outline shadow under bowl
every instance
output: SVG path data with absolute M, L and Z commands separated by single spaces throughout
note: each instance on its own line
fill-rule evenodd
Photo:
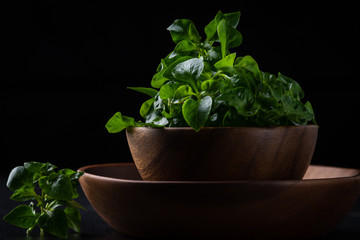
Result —
M 360 188 L 360 179 L 359 170 L 322 166 L 310 166 L 303 180 L 243 181 L 143 181 L 133 163 L 120 163 L 118 164 L 106 164 L 86 166 L 78 170 L 86 173 L 79 179 L 82 189 L 95 210 L 108 224 L 121 233 L 134 237 L 157 238 L 240 239 L 303 239 L 317 236 L 327 233 L 337 226 L 350 210 L 359 196 Z

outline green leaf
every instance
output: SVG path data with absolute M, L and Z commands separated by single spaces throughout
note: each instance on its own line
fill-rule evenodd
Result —
M 207 40 L 210 41 L 216 41 L 214 40 L 218 39 L 216 35 L 217 30 L 217 26 L 220 21 L 223 17 L 223 15 L 221 11 L 219 11 L 215 17 L 209 24 L 205 26 L 204 31 L 207 37 Z
M 264 84 L 269 85 L 276 84 L 276 76 L 273 74 L 266 72 L 262 72 L 262 80 Z
M 26 162 L 25 161 L 24 166 L 28 171 L 36 173 L 46 174 L 46 175 L 51 173 L 58 167 L 48 162 L 46 163 L 36 162 L 32 161 L 30 162 Z
M 53 172 L 54 172 L 54 170 L 58 167 L 48 162 L 46 163 L 44 163 L 40 170 L 41 173 L 44 173 L 49 174 Z
M 86 210 L 86 208 L 79 203 L 74 200 L 70 200 L 72 201 L 68 201 L 67 204 L 69 206 L 77 208 L 84 210 Z
M 161 114 L 162 113 L 156 110 L 153 110 L 149 112 L 146 117 L 146 123 L 156 124 L 154 125 L 159 126 L 166 126 L 164 125 L 168 124 L 168 120 Z
M 78 208 L 84 210 L 86 210 L 86 208 L 79 203 L 74 200 L 69 201 L 59 200 L 52 200 L 47 208 L 47 210 L 52 211 L 62 206 L 67 207 L 73 207 Z
M 156 73 L 153 77 L 151 81 L 151 86 L 155 88 L 159 88 L 167 81 L 169 80 L 164 76 L 164 74 L 166 69 L 165 69 L 161 70 L 162 71 Z
M 39 179 L 39 185 L 43 192 L 56 199 L 61 200 L 69 201 L 73 199 L 74 194 L 73 187 L 72 183 L 69 177 L 63 174 L 58 173 L 54 173 L 46 177 L 42 177 L 44 178 Z
M 181 126 L 187 126 L 187 125 L 184 119 L 183 120 L 182 107 L 183 104 L 171 104 L 169 107 L 169 113 L 168 113 L 165 111 L 162 112 L 163 116 L 164 116 L 169 119 L 168 127 Z
M 292 97 L 287 95 L 283 95 L 281 98 L 282 108 L 282 116 L 287 118 L 288 120 L 297 125 L 298 124 L 302 125 L 307 123 L 305 122 L 310 121 L 311 121 L 313 117 L 313 114 L 309 112 L 302 102 Z
M 48 162 L 46 163 L 37 162 L 31 161 L 33 162 L 26 162 L 25 161 L 24 166 L 28 171 L 33 173 L 33 175 L 32 180 L 34 184 L 38 181 L 41 177 L 46 176 L 54 172 L 54 170 L 58 167 Z
M 207 52 L 207 53 L 204 57 L 204 59 L 210 62 L 216 62 L 222 59 L 221 50 L 221 46 L 217 46 L 213 48 L 208 51 Z
M 166 99 L 173 98 L 176 90 L 180 85 L 179 83 L 169 82 L 162 86 L 159 92 L 159 94 L 160 98 L 165 100 Z
M 153 105 L 153 109 L 156 110 L 164 110 L 165 106 L 162 99 L 161 99 L 159 95 L 155 96 Z
M 238 112 L 241 115 L 246 117 L 251 116 L 255 114 L 257 110 L 253 106 L 255 100 L 254 97 L 253 93 L 248 89 L 243 87 L 239 87 L 232 89 L 228 89 L 222 96 L 217 99 L 226 101 L 229 105 L 234 107 Z
M 230 67 L 224 68 L 220 71 L 222 71 L 221 76 L 225 78 L 227 81 L 223 84 L 222 85 L 222 92 L 227 92 L 229 89 L 237 87 L 243 87 L 251 89 L 251 87 L 255 87 L 253 89 L 256 89 L 256 86 L 255 86 L 256 82 L 254 77 L 252 73 L 249 71 L 245 69 L 237 67 L 233 66 L 235 67 Z
M 167 82 L 172 79 L 173 79 L 173 77 L 171 73 L 172 68 L 178 63 L 185 61 L 192 58 L 191 56 L 183 56 L 179 54 L 172 52 L 165 59 L 161 59 L 161 63 L 159 65 L 157 71 L 158 71 L 153 77 L 151 81 L 151 86 L 155 88 L 160 88 Z
M 119 112 L 116 112 L 113 117 L 109 119 L 109 120 L 105 126 L 109 133 L 116 133 L 120 132 L 124 129 L 129 127 L 133 127 L 136 126 L 135 121 L 134 119 L 130 117 L 124 116 Z
M 239 22 L 241 13 L 239 11 L 237 12 L 230 13 L 224 14 L 220 11 L 219 11 L 213 20 L 206 26 L 204 30 L 206 35 L 207 35 L 207 40 L 210 41 L 216 41 L 219 39 L 216 33 L 217 33 L 217 27 L 221 20 L 224 19 L 228 22 L 231 27 L 235 29 L 237 26 Z
M 66 207 L 64 211 L 67 217 L 68 221 L 68 227 L 74 230 L 79 233 L 81 232 L 81 224 L 80 226 L 81 220 L 81 214 L 78 208 L 72 207 Z
M 178 103 L 182 101 L 186 98 L 191 96 L 196 95 L 193 91 L 191 87 L 187 85 L 182 85 L 175 91 L 174 96 L 172 100 L 172 103 Z
M 317 125 L 317 123 L 315 119 L 315 116 L 312 105 L 311 104 L 309 101 L 307 101 L 304 106 L 305 106 L 305 107 L 309 113 L 313 115 L 312 122 L 313 120 L 313 123 Z
M 40 196 L 37 195 L 34 190 L 34 187 L 25 186 L 21 186 L 23 187 L 16 189 L 12 196 L 10 198 L 11 200 L 18 201 L 26 201 L 31 200 L 40 199 Z
M 20 205 L 15 208 L 2 219 L 8 223 L 9 223 L 18 227 L 27 229 L 32 227 L 35 226 L 36 222 L 36 216 L 33 212 L 31 207 L 26 205 Z
M 284 75 L 280 73 L 278 73 L 278 76 L 277 81 L 283 84 L 286 91 L 292 96 L 298 99 L 299 100 L 303 98 L 304 97 L 304 93 L 302 89 L 298 83 L 294 80 L 291 78 Z
M 199 78 L 204 68 L 204 63 L 201 59 L 197 58 L 192 58 L 192 59 L 182 62 L 176 65 L 171 72 L 174 77 L 178 80 L 189 83 L 193 83 L 193 80 L 195 80 Z
M 138 87 L 129 87 L 127 88 L 144 94 L 145 94 L 151 97 L 155 97 L 158 93 L 158 91 L 152 88 Z
M 222 58 L 224 58 L 227 54 L 228 49 L 237 47 L 241 45 L 242 41 L 242 36 L 240 32 L 232 27 L 225 19 L 222 19 L 219 23 L 217 27 L 217 31 L 219 38 L 221 46 Z
M 45 165 L 44 163 L 31 161 L 32 162 L 26 162 L 25 161 L 24 166 L 28 171 L 33 172 L 41 172 L 42 167 Z
M 156 99 L 152 98 L 148 100 L 143 103 L 140 109 L 140 115 L 144 118 L 146 118 L 147 113 L 149 112 L 155 100 Z
M 76 181 L 78 183 L 79 178 L 83 175 L 84 175 L 84 172 L 78 171 L 76 172 L 70 176 L 71 181 Z
M 209 116 L 211 110 L 212 102 L 212 98 L 209 96 L 204 97 L 204 98 L 196 100 L 190 98 L 184 102 L 182 109 L 184 118 L 190 127 L 192 127 L 195 131 L 199 131 L 201 127 L 203 127 Z
M 176 80 L 172 74 L 173 69 L 180 63 L 181 63 L 193 58 L 192 56 L 183 56 L 185 57 L 181 57 L 172 62 L 164 71 L 163 76 L 165 78 L 168 80 Z
M 235 29 L 236 28 L 238 24 L 240 19 L 241 13 L 240 11 L 236 11 L 238 12 L 228 13 L 224 14 L 224 17 L 229 24 L 233 28 Z
M 267 109 L 272 109 L 277 107 L 278 102 L 276 98 L 270 96 L 266 96 L 258 95 L 256 99 L 257 103 L 261 105 L 262 108 Z
M 45 231 L 57 237 L 62 238 L 67 238 L 68 232 L 68 219 L 66 213 L 62 210 L 58 208 L 53 211 L 48 211 L 46 210 L 39 216 L 38 221 L 38 225 Z
M 240 68 L 245 69 L 253 73 L 255 77 L 259 78 L 261 74 L 261 72 L 259 68 L 257 62 L 250 56 L 248 55 L 241 58 L 240 57 L 238 61 L 236 61 L 235 67 L 236 67 Z
M 62 169 L 57 173 L 62 174 L 68 177 L 69 177 L 70 180 L 73 188 L 73 195 L 72 197 L 73 199 L 78 197 L 79 196 L 77 192 L 77 187 L 79 183 L 79 178 L 85 173 L 83 172 L 78 172 L 65 168 L 67 169 Z
M 69 177 L 69 178 L 76 174 L 77 172 L 71 169 L 65 168 L 66 169 L 62 169 L 57 172 L 60 174 L 62 174 Z
M 145 122 L 148 124 L 153 124 L 157 126 L 166 126 L 164 125 L 168 124 L 168 120 L 160 113 L 164 110 L 165 110 L 165 106 L 162 99 L 160 98 L 159 94 L 156 96 L 155 97 L 154 102 L 149 112 L 147 113 L 145 118 L 146 120 Z
M 213 94 L 219 91 L 221 87 L 221 82 L 217 80 L 209 79 L 210 80 L 205 80 L 207 81 L 202 82 L 201 86 L 201 90 Z
M 190 41 L 186 40 L 183 40 L 179 42 L 176 46 L 174 50 L 174 52 L 179 53 L 188 53 L 192 51 L 197 50 L 197 45 L 194 43 Z
M 183 40 L 186 40 L 198 43 L 200 42 L 201 38 L 192 20 L 186 19 L 178 19 L 173 22 L 173 24 L 168 27 L 167 30 L 169 30 L 171 34 L 172 38 L 175 43 L 177 43 Z
M 235 53 L 227 55 L 225 58 L 224 58 L 214 64 L 215 67 L 220 70 L 220 69 L 224 68 L 231 67 L 235 64 L 234 63 L 236 57 L 236 53 Z
M 34 187 L 33 180 L 33 175 L 35 174 L 29 171 L 23 166 L 17 166 L 19 167 L 15 167 L 10 173 L 7 182 L 7 186 L 11 191 L 15 191 L 15 190 L 20 188 L 24 186 Z
M 237 110 L 233 108 L 230 108 L 225 114 L 222 121 L 222 125 L 225 127 L 230 127 L 245 126 L 249 126 L 251 125 L 248 119 L 247 119 L 243 116 L 239 114 Z

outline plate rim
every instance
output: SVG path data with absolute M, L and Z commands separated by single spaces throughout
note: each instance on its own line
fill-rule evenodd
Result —
M 314 183 L 321 183 L 345 181 L 353 181 L 357 180 L 360 181 L 360 169 L 324 165 L 312 164 L 308 167 L 317 167 L 332 168 L 352 170 L 357 171 L 357 174 L 351 176 L 339 177 L 335 177 L 312 179 L 290 180 L 241 180 L 219 181 L 188 181 L 190 180 L 182 181 L 176 180 L 172 181 L 166 180 L 162 181 L 151 181 L 139 180 L 120 178 L 109 177 L 86 172 L 87 169 L 99 167 L 127 166 L 132 166 L 136 167 L 134 162 L 121 162 L 119 163 L 106 163 L 86 165 L 81 167 L 76 171 L 84 172 L 84 176 L 88 175 L 87 176 L 92 178 L 96 178 L 108 181 L 125 183 L 142 184 L 147 184 L 166 185 L 171 184 L 182 185 L 220 185 L 247 184 L 265 185 L 280 184 L 286 184 L 284 185 L 299 183 L 305 184 Z

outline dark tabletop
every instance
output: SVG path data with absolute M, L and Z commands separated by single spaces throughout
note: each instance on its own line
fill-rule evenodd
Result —
M 68 239 L 75 240 L 81 239 L 92 240 L 104 239 L 113 240 L 126 240 L 137 239 L 131 237 L 125 236 L 114 230 L 109 226 L 97 215 L 84 195 L 80 188 L 79 189 L 80 196 L 78 200 L 82 205 L 86 207 L 87 211 L 82 211 L 82 221 L 81 225 L 82 229 L 82 234 L 77 234 L 71 231 Z M 318 240 L 356 240 L 360 239 L 360 198 L 351 211 L 339 226 L 332 232 L 324 236 L 317 238 Z M 57 239 L 49 235 L 39 236 L 35 230 L 32 236 L 26 238 L 25 230 L 10 225 L 1 220 L 0 223 L 0 240 L 44 240 Z M 11 193 L 6 186 L 6 176 L 1 176 L 0 180 L 1 206 L 0 214 L 1 218 L 8 213 L 12 209 L 19 203 L 9 200 Z

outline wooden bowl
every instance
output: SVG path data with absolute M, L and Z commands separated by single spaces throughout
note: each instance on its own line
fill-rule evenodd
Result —
M 191 128 L 166 128 L 160 129 L 141 127 L 128 128 L 126 134 L 133 159 L 143 180 L 223 180 L 269 180 L 302 179 L 311 161 L 316 144 L 318 129 L 318 125 L 308 125 L 304 126 L 272 127 L 237 127 L 215 128 L 203 128 L 197 133 Z
M 343 219 L 354 204 L 360 192 L 360 176 L 358 170 L 318 166 L 310 166 L 303 180 L 243 181 L 142 181 L 134 164 L 104 164 L 84 167 L 78 170 L 86 172 L 80 179 L 80 183 L 86 196 L 98 214 L 111 226 L 123 234 L 136 237 L 179 239 L 299 239 L 318 236 L 330 231 Z

